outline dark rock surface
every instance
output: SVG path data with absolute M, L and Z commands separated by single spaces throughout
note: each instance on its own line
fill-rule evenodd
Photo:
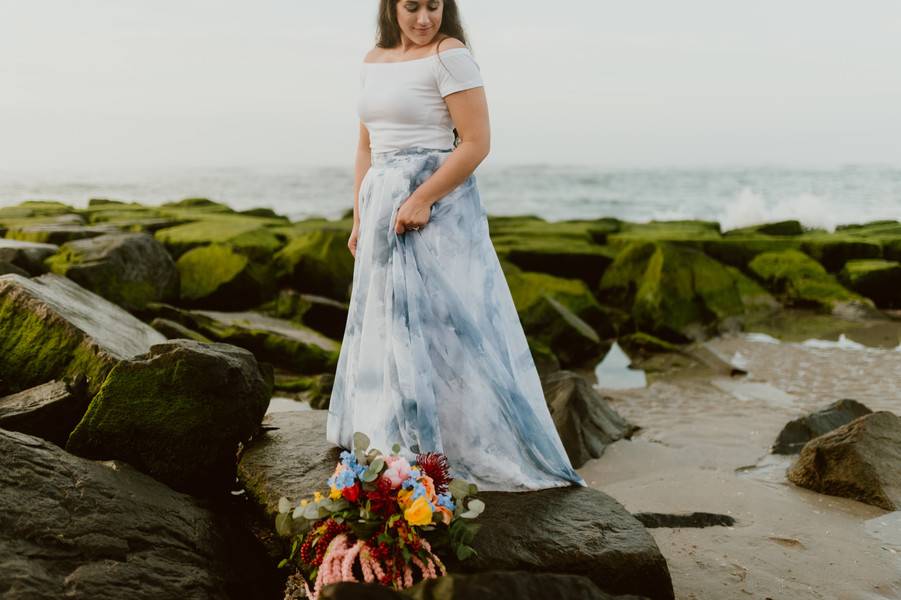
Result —
M 779 434 L 771 449 L 773 454 L 798 454 L 805 444 L 814 438 L 834 430 L 862 416 L 872 412 L 869 408 L 852 399 L 844 399 L 834 402 L 825 408 L 789 422 Z
M 72 456 L 50 443 L 28 435 L 0 430 L 0 565 L 0 594 L 3 598 L 37 600 L 67 598 L 83 600 L 128 598 L 132 600 L 254 598 L 263 585 L 258 578 L 261 566 L 248 555 L 252 540 L 227 538 L 228 527 L 197 501 L 175 491 L 120 462 L 97 463 Z
M 48 271 L 43 261 L 58 250 L 58 245 L 30 242 L 0 238 L 0 261 L 8 262 L 24 270 L 33 275 L 39 275 Z
M 548 375 L 542 379 L 543 390 L 554 422 L 573 467 L 579 468 L 592 458 L 599 458 L 607 446 L 617 440 L 630 437 L 637 427 L 629 423 L 608 405 L 604 397 L 600 395 L 584 377 L 571 371 L 564 370 Z
M 238 444 L 247 440 L 256 432 L 269 404 L 272 386 L 271 370 L 266 379 L 251 352 L 226 344 L 206 344 L 192 340 L 178 339 L 153 346 L 148 353 L 120 363 L 112 370 L 82 419 L 69 438 L 66 449 L 86 458 L 122 460 L 178 490 L 201 495 L 213 495 L 230 489 L 234 479 Z
M 340 583 L 324 587 L 320 596 L 321 600 L 402 600 L 406 599 L 425 600 L 547 600 L 554 599 L 577 600 L 641 600 L 647 598 L 632 595 L 622 596 L 613 596 L 600 590 L 591 580 L 584 576 L 522 571 L 496 571 L 469 575 L 455 574 L 423 581 L 406 590 L 396 591 L 372 584 L 352 583 Z
M 36 436 L 49 441 L 63 448 L 70 433 L 81 419 L 88 405 L 89 398 L 86 393 L 86 380 L 81 378 L 71 384 L 64 381 L 54 381 L 11 395 L 0 398 L 0 428 Z
M 797 485 L 826 494 L 850 498 L 891 511 L 901 510 L 901 417 L 886 411 L 879 411 L 861 417 L 831 432 L 811 440 L 802 450 L 798 459 L 788 470 L 788 479 Z

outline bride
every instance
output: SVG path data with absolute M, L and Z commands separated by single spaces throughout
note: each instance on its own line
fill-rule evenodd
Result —
M 490 151 L 490 132 L 487 102 L 480 69 L 468 47 L 455 0 L 379 0 L 377 43 L 362 61 L 359 104 L 360 131 L 355 166 L 354 225 L 347 245 L 355 259 L 349 311 L 331 396 L 327 425 L 328 440 L 350 450 L 354 431 L 365 432 L 374 447 L 385 449 L 398 442 L 406 452 L 442 452 L 447 455 L 452 475 L 477 484 L 480 490 L 519 491 L 587 483 L 571 466 L 546 405 L 539 377 L 497 256 L 489 236 L 487 214 L 478 191 L 474 171 Z

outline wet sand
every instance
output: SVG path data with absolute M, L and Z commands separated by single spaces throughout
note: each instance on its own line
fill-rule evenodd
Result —
M 856 501 L 819 494 L 797 487 L 785 479 L 785 470 L 794 458 L 769 455 L 769 448 L 786 422 L 842 398 L 856 398 L 873 410 L 901 411 L 901 323 L 851 324 L 828 319 L 806 324 L 797 319 L 783 343 L 763 334 L 736 334 L 714 340 L 711 347 L 742 364 L 749 375 L 734 378 L 705 369 L 690 369 L 664 375 L 649 375 L 650 385 L 636 390 L 598 388 L 621 415 L 642 428 L 631 439 L 614 443 L 602 456 L 578 469 L 589 484 L 615 497 L 631 512 L 688 513 L 700 511 L 730 515 L 737 521 L 734 526 L 649 529 L 667 560 L 678 600 L 710 600 L 744 598 L 783 600 L 869 600 L 901 597 L 901 511 L 891 513 Z M 787 323 L 775 323 L 767 331 L 788 330 Z M 822 340 L 802 342 L 809 334 Z

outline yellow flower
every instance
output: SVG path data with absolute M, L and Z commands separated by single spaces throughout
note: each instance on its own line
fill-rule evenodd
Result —
M 341 498 L 342 494 L 341 490 L 333 486 L 331 486 L 331 488 L 329 496 L 331 499 L 337 499 Z
M 409 507 L 412 502 L 410 498 L 413 492 L 413 489 L 403 489 L 397 492 L 397 500 L 399 505 L 403 508 Z
M 323 496 L 322 496 L 321 492 L 317 490 L 317 491 L 314 492 L 314 502 L 319 502 L 321 501 Z
M 432 522 L 432 509 L 426 496 L 421 496 L 414 501 L 410 507 L 405 510 L 404 515 L 405 520 L 411 525 L 426 525 Z
M 306 506 L 308 503 L 309 505 L 309 499 L 301 499 L 300 502 L 300 506 Z

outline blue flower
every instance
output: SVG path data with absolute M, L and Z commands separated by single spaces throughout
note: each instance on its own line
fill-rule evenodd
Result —
M 334 487 L 340 490 L 354 485 L 355 475 L 352 470 L 345 468 L 340 471 L 339 473 L 328 478 L 327 483 L 330 487 Z
M 452 499 L 452 495 L 449 493 L 438 494 L 438 498 L 437 502 L 438 506 L 442 506 L 446 508 L 451 511 L 455 511 L 455 504 Z
M 414 500 L 420 497 L 426 495 L 426 491 L 425 486 L 421 483 L 417 481 L 413 483 L 412 489 L 413 487 L 413 493 L 411 498 Z
M 354 453 L 344 450 L 340 453 L 341 463 L 353 472 L 355 476 L 362 479 L 362 475 L 366 471 L 366 467 L 359 464 Z

